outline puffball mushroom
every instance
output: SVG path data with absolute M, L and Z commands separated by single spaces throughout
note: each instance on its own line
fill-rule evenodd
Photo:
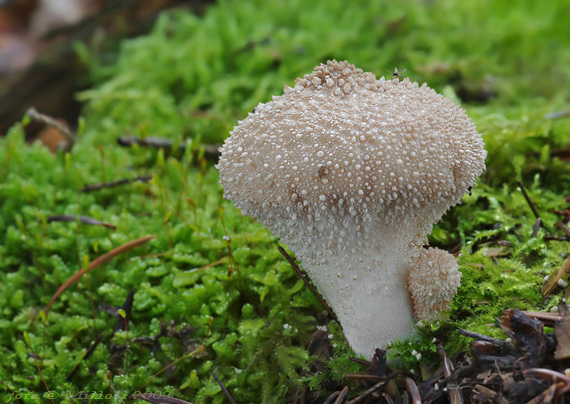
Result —
M 413 303 L 414 313 L 419 320 L 426 321 L 432 321 L 438 319 L 442 311 L 449 309 L 451 300 L 455 295 L 460 285 L 461 275 L 459 271 L 459 266 L 455 257 L 446 251 L 436 248 L 431 248 L 427 249 L 422 249 L 419 255 L 413 258 L 408 275 L 408 288 L 410 292 Z
M 377 346 L 384 346 L 395 339 L 411 336 L 414 328 L 412 303 L 407 291 L 408 271 L 413 258 L 419 256 L 433 225 L 452 206 L 456 204 L 484 169 L 485 152 L 480 134 L 462 109 L 426 86 L 397 78 L 391 80 L 379 79 L 346 62 L 329 61 L 316 67 L 312 73 L 297 79 L 294 88 L 285 87 L 285 94 L 259 106 L 234 128 L 222 147 L 218 167 L 225 198 L 266 226 L 294 252 L 314 284 L 335 312 L 349 343 L 356 353 L 370 358 Z

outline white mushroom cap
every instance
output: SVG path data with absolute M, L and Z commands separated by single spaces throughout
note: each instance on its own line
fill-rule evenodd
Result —
M 463 110 L 449 100 L 423 85 L 397 79 L 386 81 L 344 62 L 330 61 L 315 68 L 314 72 L 296 80 L 295 88 L 286 88 L 285 94 L 263 104 L 236 126 L 222 148 L 218 166 L 225 197 L 233 201 L 243 214 L 250 214 L 266 226 L 294 251 L 315 284 L 337 314 L 350 344 L 359 353 L 370 356 L 376 347 L 396 338 L 408 336 L 413 328 L 411 305 L 406 293 L 407 270 L 411 257 L 418 254 L 417 248 L 424 244 L 434 222 L 438 221 L 449 207 L 456 204 L 484 169 L 485 152 L 482 139 Z M 390 318 L 397 318 L 397 324 L 391 324 Z
M 411 265 L 408 282 L 409 291 L 413 301 L 414 313 L 419 320 L 428 321 L 433 321 L 440 317 L 441 312 L 450 308 L 450 303 L 457 291 L 460 285 L 461 275 L 459 271 L 459 266 L 455 257 L 447 252 L 437 248 L 431 248 L 427 249 L 422 249 L 420 255 L 414 258 Z

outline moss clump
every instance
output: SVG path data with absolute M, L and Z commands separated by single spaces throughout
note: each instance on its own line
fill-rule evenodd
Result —
M 551 1 L 547 7 L 526 2 L 363 2 L 293 0 L 288 2 L 242 1 L 212 5 L 202 18 L 182 11 L 163 14 L 150 34 L 125 42 L 115 63 L 103 66 L 91 55 L 93 88 L 79 96 L 87 102 L 84 125 L 73 152 L 52 155 L 38 144 L 25 145 L 20 123 L 0 143 L 0 386 L 7 398 L 14 391 L 44 393 L 40 372 L 50 390 L 61 392 L 99 392 L 124 396 L 145 388 L 197 402 L 224 402 L 224 397 L 211 375 L 215 371 L 238 402 L 281 402 L 300 384 L 323 389 L 341 380 L 351 354 L 337 328 L 329 324 L 336 346 L 332 360 L 316 375 L 306 376 L 312 360 L 305 346 L 316 326 L 327 322 L 318 303 L 279 254 L 271 234 L 223 200 L 215 169 L 199 150 L 203 144 L 221 142 L 240 117 L 327 58 L 347 59 L 368 71 L 389 73 L 396 65 L 415 81 L 423 81 L 452 97 L 484 94 L 486 76 L 496 97 L 484 105 L 466 104 L 467 110 L 485 137 L 489 153 L 488 170 L 476 188 L 434 228 L 431 243 L 449 249 L 461 242 L 463 282 L 447 322 L 432 325 L 416 340 L 396 344 L 390 353 L 411 368 L 417 365 L 417 351 L 425 362 L 434 352 L 433 337 L 441 339 L 452 354 L 466 345 L 454 332 L 459 327 L 492 335 L 496 331 L 488 325 L 506 308 L 549 309 L 560 297 L 545 299 L 539 293 L 543 277 L 559 267 L 566 244 L 544 240 L 544 234 L 557 234 L 555 210 L 567 208 L 564 197 L 570 194 L 569 163 L 549 156 L 552 149 L 569 146 L 570 122 L 543 120 L 544 113 L 570 108 L 568 97 L 558 91 L 570 84 L 570 46 L 562 16 L 569 10 L 566 0 Z M 158 238 L 88 273 L 59 297 L 47 319 L 41 312 L 55 291 L 78 269 L 116 246 L 151 233 Z M 181 155 L 140 148 L 123 149 L 116 145 L 116 137 L 124 135 L 168 137 L 194 151 Z M 153 180 L 89 193 L 80 192 L 84 185 L 144 175 L 151 174 Z M 545 223 L 536 236 L 531 238 L 534 217 L 515 183 L 524 182 Z M 47 222 L 50 215 L 85 215 L 116 226 L 116 230 L 74 222 Z M 123 313 L 132 289 L 134 293 L 128 324 L 113 332 Z M 83 359 L 101 334 L 101 342 Z

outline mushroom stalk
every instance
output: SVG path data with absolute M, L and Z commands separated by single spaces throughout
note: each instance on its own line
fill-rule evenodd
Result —
M 307 246 L 287 237 L 289 246 L 303 264 L 303 268 L 334 311 L 343 328 L 346 339 L 356 353 L 369 358 L 374 352 L 375 348 L 384 346 L 397 339 L 404 339 L 412 335 L 414 326 L 412 303 L 407 293 L 401 293 L 407 289 L 407 280 L 411 257 L 416 249 L 405 244 L 401 234 L 384 232 L 384 226 L 377 224 L 364 230 L 347 233 L 345 237 L 355 243 L 339 248 L 336 241 L 320 245 Z M 311 233 L 307 238 L 325 240 L 332 235 Z

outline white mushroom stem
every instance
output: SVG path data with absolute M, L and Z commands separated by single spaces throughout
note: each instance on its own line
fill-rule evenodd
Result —
M 358 217 L 321 214 L 317 220 L 308 221 L 304 219 L 262 214 L 259 219 L 293 251 L 315 286 L 335 313 L 343 329 L 347 340 L 356 353 L 370 358 L 377 347 L 384 347 L 396 339 L 404 339 L 413 335 L 415 321 L 410 297 L 407 291 L 409 270 L 413 257 L 421 251 L 420 247 L 424 240 L 418 236 L 418 225 L 415 218 L 406 219 L 364 220 Z
M 401 293 L 407 288 L 407 274 L 410 263 L 410 257 L 413 252 L 411 248 L 402 243 L 401 235 L 395 235 L 388 233 L 376 232 L 375 237 L 371 234 L 358 246 L 356 242 L 347 248 L 335 249 L 323 245 L 317 250 L 321 253 L 316 255 L 304 246 L 299 246 L 294 243 L 288 243 L 301 261 L 303 269 L 308 273 L 311 279 L 333 310 L 343 328 L 347 340 L 356 353 L 369 358 L 377 347 L 385 346 L 396 339 L 404 339 L 412 335 L 414 327 L 412 303 L 407 293 Z M 354 240 L 363 236 L 357 233 L 347 238 Z

